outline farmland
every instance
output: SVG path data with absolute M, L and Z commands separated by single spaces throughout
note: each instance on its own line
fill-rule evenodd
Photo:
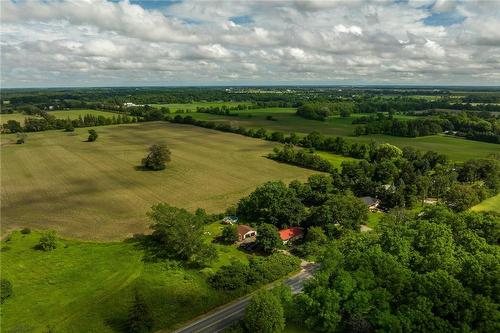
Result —
M 295 115 L 295 108 L 269 108 L 236 112 L 240 116 L 224 116 L 202 113 L 193 113 L 192 116 L 197 119 L 211 121 L 229 122 L 236 125 L 248 128 L 264 128 L 270 131 L 281 131 L 287 133 L 293 132 L 302 135 L 317 131 L 325 135 L 338 136 L 344 136 L 348 141 L 369 143 L 373 140 L 378 143 L 390 143 L 400 147 L 413 146 L 424 151 L 431 150 L 445 154 L 453 160 L 460 161 L 476 158 L 484 158 L 493 153 L 497 153 L 498 148 L 496 144 L 474 141 L 443 135 L 426 136 L 414 138 L 389 136 L 390 135 L 375 134 L 356 137 L 352 135 L 354 131 L 353 119 L 361 114 L 356 114 L 349 117 L 334 116 L 323 122 L 314 120 L 305 119 Z M 399 119 L 410 119 L 411 117 L 398 115 Z M 268 120 L 267 116 L 272 116 L 272 120 Z
M 71 110 L 67 110 L 49 111 L 49 114 L 54 116 L 60 119 L 78 119 L 79 116 L 83 116 L 89 114 L 96 116 L 100 116 L 111 117 L 117 114 L 109 112 L 88 109 L 73 109 Z M 0 114 L 0 124 L 6 123 L 9 120 L 15 120 L 19 122 L 24 123 L 25 118 L 32 117 L 39 118 L 39 116 L 31 115 L 26 115 L 19 113 L 13 113 L 11 114 Z
M 2 332 L 44 332 L 49 328 L 57 332 L 112 332 L 123 331 L 124 322 L 135 290 L 143 294 L 149 307 L 154 310 L 153 317 L 158 329 L 166 327 L 171 328 L 231 299 L 227 293 L 216 291 L 207 285 L 205 272 L 199 270 L 186 268 L 174 263 L 170 266 L 164 262 L 144 262 L 143 253 L 133 242 L 121 242 L 99 243 L 59 239 L 57 248 L 49 253 L 33 249 L 41 235 L 35 231 L 26 236 L 17 231 L 3 241 L 1 254 L 2 268 L 2 277 L 12 281 L 15 295 L 1 306 Z M 212 266 L 217 267 L 226 262 L 228 255 L 234 260 L 246 261 L 246 255 L 234 247 L 225 246 L 225 252 L 221 252 L 221 259 Z
M 210 212 L 222 212 L 265 181 L 280 179 L 288 182 L 294 179 L 304 179 L 315 172 L 310 170 L 275 162 L 264 157 L 271 151 L 275 143 L 191 126 L 166 123 L 144 123 L 140 124 L 98 127 L 99 139 L 93 143 L 85 142 L 87 129 L 76 129 L 74 133 L 51 131 L 29 134 L 26 145 L 11 144 L 15 137 L 11 135 L 4 135 L 2 139 L 2 216 L 2 234 L 19 227 L 51 228 L 66 236 L 99 240 L 120 239 L 146 230 L 148 224 L 145 214 L 153 204 L 161 201 L 191 210 L 201 207 Z M 137 169 L 149 146 L 154 143 L 166 143 L 172 151 L 172 160 L 167 169 L 159 172 L 141 171 Z

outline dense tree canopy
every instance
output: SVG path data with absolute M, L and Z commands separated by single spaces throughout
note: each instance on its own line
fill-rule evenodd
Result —
M 290 190 L 282 181 L 276 182 L 268 182 L 260 186 L 253 192 L 249 196 L 242 199 L 238 202 L 237 212 L 239 216 L 246 220 L 258 223 L 269 223 L 281 228 L 289 226 L 298 225 L 303 218 L 305 213 L 304 206 L 297 197 L 294 191 Z
M 365 332 L 369 331 L 384 332 L 460 332 L 464 331 L 491 332 L 500 330 L 500 312 L 498 307 L 500 291 L 500 251 L 497 243 L 500 218 L 493 215 L 473 213 L 453 213 L 441 207 L 432 207 L 416 217 L 410 213 L 389 215 L 381 223 L 378 234 L 356 233 L 347 234 L 332 244 L 325 253 L 320 270 L 314 279 L 306 285 L 304 294 L 298 296 L 295 302 L 303 315 L 300 319 L 309 327 L 320 332 Z M 492 228 L 497 229 L 493 238 L 483 238 Z
M 206 244 L 203 238 L 204 226 L 203 219 L 196 215 L 190 213 L 184 209 L 175 208 L 165 203 L 160 203 L 153 206 L 151 211 L 147 214 L 152 221 L 151 228 L 153 231 L 153 238 L 158 244 L 157 255 L 161 257 L 173 258 L 193 262 L 199 264 L 204 264 L 209 263 L 217 258 L 217 253 L 212 245 Z
M 245 311 L 244 323 L 248 332 L 273 333 L 277 333 L 282 332 L 285 326 L 284 310 L 278 297 L 274 295 L 271 291 L 265 290 L 254 295 L 250 301 Z

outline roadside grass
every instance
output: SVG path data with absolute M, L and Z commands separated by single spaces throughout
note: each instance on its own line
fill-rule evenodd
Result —
M 487 199 L 483 201 L 477 205 L 471 208 L 472 211 L 478 211 L 476 212 L 485 211 L 490 211 L 495 212 L 500 214 L 500 193 L 495 196 Z
M 74 119 L 78 119 L 79 116 L 83 116 L 87 114 L 91 114 L 95 116 L 99 116 L 101 115 L 108 118 L 109 117 L 115 116 L 118 114 L 110 112 L 87 109 L 73 109 L 71 110 L 63 110 L 49 111 L 48 113 L 55 116 L 57 118 L 62 119 L 66 119 L 68 118 L 72 120 Z M 42 118 L 34 115 L 26 115 L 19 113 L 14 113 L 12 114 L 0 114 L 0 122 L 1 124 L 5 123 L 9 120 L 15 120 L 23 124 L 27 117 L 36 118 Z
M 58 239 L 58 247 L 49 253 L 33 249 L 41 234 L 35 230 L 27 236 L 15 231 L 3 241 L 0 255 L 2 262 L 2 277 L 11 281 L 13 285 L 13 296 L 0 306 L 2 332 L 43 332 L 49 327 L 58 332 L 116 332 L 123 331 L 124 321 L 136 290 L 143 294 L 153 313 L 156 329 L 168 327 L 172 328 L 215 307 L 230 301 L 231 297 L 222 292 L 211 289 L 205 281 L 206 275 L 201 271 L 163 262 L 143 262 L 143 252 L 132 242 L 97 243 L 63 239 Z
M 79 128 L 70 134 L 60 131 L 30 133 L 24 145 L 8 144 L 15 140 L 15 135 L 2 135 L 1 173 L 2 225 L 2 234 L 16 228 L 54 229 L 62 235 L 75 238 L 95 240 L 120 240 L 138 233 L 146 232 L 148 224 L 146 213 L 154 203 L 164 202 L 193 211 L 199 207 L 204 208 L 210 213 L 219 213 L 253 191 L 256 186 L 271 180 L 283 180 L 286 184 L 295 179 L 304 180 L 316 172 L 298 167 L 276 162 L 265 157 L 277 143 L 186 125 L 173 124 L 165 122 L 104 126 L 96 128 L 100 138 L 94 143 L 85 142 L 88 135 L 86 128 Z M 172 160 L 164 171 L 153 172 L 136 170 L 150 145 L 155 143 L 166 143 L 172 152 Z
M 328 136 L 343 136 L 350 142 L 358 142 L 369 143 L 373 141 L 377 143 L 389 143 L 401 147 L 412 146 L 424 151 L 432 150 L 446 155 L 454 161 L 463 161 L 476 158 L 485 158 L 492 154 L 497 152 L 498 148 L 497 144 L 476 141 L 443 135 L 437 135 L 413 138 L 392 136 L 379 134 L 366 135 L 357 137 L 353 136 L 355 125 L 351 121 L 356 117 L 362 116 L 362 114 L 356 114 L 343 118 L 339 116 L 331 117 L 325 121 L 320 121 L 305 119 L 296 115 L 294 108 L 267 108 L 269 109 L 251 110 L 240 112 L 238 117 L 198 113 L 190 114 L 195 118 L 201 120 L 224 122 L 229 122 L 236 126 L 241 126 L 247 128 L 264 128 L 269 131 L 281 131 L 287 134 L 293 132 L 302 136 L 317 131 Z M 395 115 L 400 118 L 413 118 L 405 115 Z M 266 116 L 272 116 L 274 120 L 267 120 Z

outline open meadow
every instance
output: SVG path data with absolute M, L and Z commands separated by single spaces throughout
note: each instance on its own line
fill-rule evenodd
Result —
M 483 201 L 477 205 L 471 208 L 472 211 L 480 212 L 487 211 L 495 212 L 500 214 L 500 194 L 496 194 L 498 195 L 489 198 Z
M 296 179 L 304 180 L 310 175 L 317 172 L 273 161 L 265 157 L 277 143 L 192 126 L 161 122 L 97 127 L 98 140 L 92 143 L 86 142 L 87 129 L 80 128 L 71 133 L 56 131 L 29 133 L 25 144 L 17 145 L 13 143 L 15 135 L 2 135 L 1 177 L 2 229 L 3 234 L 14 228 L 27 227 L 46 229 L 51 228 L 66 236 L 96 240 L 121 239 L 147 230 L 148 222 L 145 214 L 153 204 L 161 201 L 193 211 L 200 206 L 210 212 L 221 212 L 249 193 L 257 186 L 267 181 L 280 179 L 286 182 Z M 172 160 L 165 170 L 156 172 L 139 170 L 138 168 L 150 145 L 156 143 L 166 143 L 172 152 Z
M 220 259 L 204 270 L 185 267 L 176 262 L 151 262 L 143 260 L 143 251 L 133 241 L 101 243 L 59 239 L 57 248 L 49 252 L 34 250 L 41 233 L 36 232 L 26 235 L 16 231 L 2 241 L 2 250 L 0 254 L 2 265 L 2 276 L 13 283 L 13 295 L 0 308 L 1 312 L 2 332 L 47 332 L 49 328 L 56 332 L 124 332 L 125 321 L 136 290 L 141 293 L 152 312 L 156 329 L 165 328 L 172 330 L 178 325 L 232 299 L 233 295 L 212 288 L 206 283 L 207 270 L 216 269 L 230 260 L 238 260 L 244 263 L 248 261 L 247 255 L 233 246 L 216 245 Z M 213 236 L 220 235 L 220 222 L 207 226 Z M 208 242 L 214 237 L 207 237 Z
M 201 120 L 224 122 L 229 122 L 236 126 L 241 126 L 247 128 L 264 128 L 270 131 L 281 131 L 287 133 L 294 132 L 300 135 L 305 135 L 312 132 L 317 131 L 325 135 L 346 137 L 347 141 L 368 143 L 373 140 L 378 143 L 390 143 L 400 147 L 413 146 L 423 151 L 431 150 L 445 154 L 454 161 L 462 161 L 477 158 L 484 158 L 491 154 L 498 153 L 498 145 L 490 143 L 469 140 L 443 135 L 424 136 L 415 138 L 405 137 L 399 137 L 379 134 L 367 135 L 357 137 L 353 136 L 355 125 L 351 124 L 353 120 L 361 114 L 354 114 L 349 117 L 333 116 L 324 121 L 311 120 L 296 116 L 294 108 L 269 108 L 236 112 L 240 116 L 223 116 L 204 113 L 194 113 L 190 115 L 195 118 Z M 409 119 L 414 117 L 411 117 L 397 114 L 396 118 Z M 268 120 L 267 116 L 272 116 L 272 120 Z

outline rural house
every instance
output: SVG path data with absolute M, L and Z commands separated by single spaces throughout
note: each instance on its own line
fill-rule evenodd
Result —
M 363 201 L 368 207 L 370 211 L 375 211 L 379 205 L 380 204 L 380 200 L 377 199 L 369 196 L 368 196 L 360 198 L 363 200 Z
M 257 234 L 256 230 L 247 225 L 238 225 L 237 227 L 238 237 L 239 241 L 242 241 L 250 237 L 256 236 Z
M 303 236 L 303 232 L 301 228 L 297 227 L 293 227 L 285 229 L 279 231 L 279 233 L 280 237 L 283 242 L 283 244 L 287 244 L 289 241 L 300 238 Z

